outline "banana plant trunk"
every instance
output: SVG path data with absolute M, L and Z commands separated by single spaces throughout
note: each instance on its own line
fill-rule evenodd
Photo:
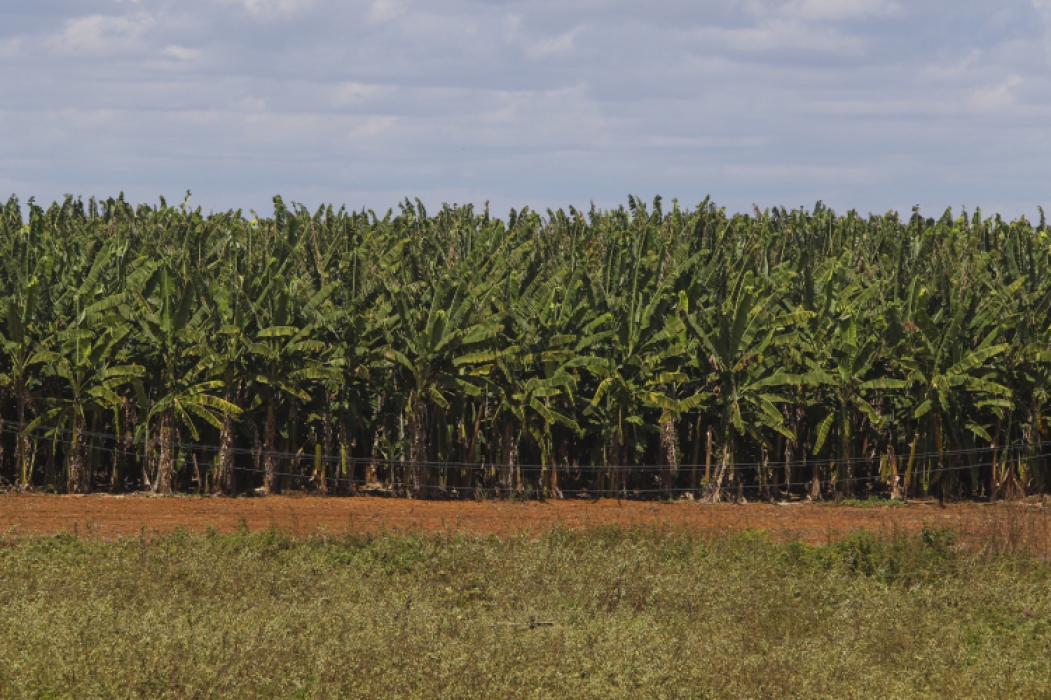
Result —
M 24 489 L 29 487 L 31 478 L 29 456 L 31 450 L 30 439 L 25 430 L 26 422 L 25 417 L 28 395 L 23 378 L 17 378 L 15 389 L 17 398 L 18 424 L 17 456 L 20 470 L 20 486 Z
M 1030 417 L 1031 421 L 1030 427 L 1032 440 L 1034 441 L 1031 447 L 1035 456 L 1033 463 L 1033 467 L 1037 472 L 1037 492 L 1041 494 L 1045 494 L 1047 486 L 1046 459 L 1043 455 L 1043 442 L 1040 427 L 1040 418 L 1043 411 L 1041 405 L 1032 410 Z
M 771 492 L 771 487 L 768 480 L 769 472 L 769 453 L 767 447 L 763 446 L 761 451 L 762 455 L 762 461 L 758 470 L 759 474 L 759 491 L 761 499 L 767 501 L 774 501 Z
M 557 459 L 553 454 L 551 460 L 550 483 L 550 493 L 553 498 L 562 499 L 563 495 L 559 486 L 558 473 L 558 464 Z
M 701 441 L 701 414 L 699 413 L 695 420 L 692 433 L 692 457 L 690 465 L 690 482 L 691 498 L 698 487 L 698 466 L 700 457 Z
M 278 493 L 280 489 L 278 475 L 278 458 L 276 448 L 276 412 L 275 401 L 272 396 L 268 401 L 267 415 L 264 430 L 264 441 L 263 445 L 264 457 L 264 490 L 268 493 Z
M 723 446 L 722 455 L 717 473 L 714 479 L 709 483 L 709 500 L 713 503 L 719 503 L 722 499 L 722 486 L 729 468 L 731 456 L 729 440 L 725 440 Z
M 621 451 L 620 430 L 614 432 L 610 439 L 608 450 L 608 495 L 612 496 L 616 495 L 619 487 L 620 475 L 622 471 L 621 466 Z
M 505 419 L 504 426 L 504 435 L 502 443 L 503 454 L 500 469 L 501 474 L 500 479 L 501 486 L 507 494 L 513 489 L 514 465 L 513 425 L 511 419 Z
M 72 422 L 72 438 L 70 442 L 67 464 L 67 492 L 77 494 L 90 492 L 90 481 L 86 474 L 86 467 L 84 461 L 84 456 L 82 440 L 82 428 L 78 419 L 75 415 Z
M 675 483 L 678 475 L 677 434 L 674 421 L 669 418 L 661 422 L 661 448 L 664 465 L 662 477 L 662 486 L 667 497 L 673 497 Z
M 159 455 L 157 475 L 155 486 L 156 493 L 169 494 L 173 492 L 174 472 L 174 457 L 172 451 L 172 416 L 169 410 L 161 414 L 158 430 Z
M 426 486 L 427 477 L 426 472 L 427 450 L 427 406 L 420 396 L 415 396 L 412 400 L 409 419 L 409 437 L 410 441 L 409 450 L 410 489 L 412 497 L 422 495 Z
M 219 473 L 215 486 L 218 492 L 228 495 L 233 495 L 236 489 L 234 470 L 234 449 L 233 420 L 229 413 L 224 413 L 220 437 Z
M 483 410 L 483 406 L 476 406 L 475 417 L 472 434 L 467 450 L 465 461 L 468 466 L 470 474 L 467 486 L 473 489 L 477 489 L 481 476 L 480 471 L 476 466 L 476 446 L 480 432 Z
M 904 490 L 898 468 L 898 460 L 892 444 L 889 444 L 887 452 L 887 458 L 889 463 L 891 484 L 891 500 L 904 500 Z
M 853 494 L 853 466 L 851 462 L 851 411 L 845 396 L 840 405 L 839 458 L 836 471 L 837 485 L 837 492 L 843 497 L 850 498 Z
M 705 463 L 705 470 L 703 482 L 705 489 L 709 489 L 711 482 L 711 471 L 713 451 L 713 429 L 710 425 L 706 432 Z

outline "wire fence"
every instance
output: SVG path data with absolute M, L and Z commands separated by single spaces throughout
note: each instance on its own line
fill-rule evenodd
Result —
M 303 460 L 362 465 L 400 466 L 408 460 L 404 457 L 386 458 L 378 456 L 360 457 L 323 454 L 319 456 L 299 451 L 263 450 L 233 446 L 225 448 L 232 455 L 262 455 L 284 460 Z M 727 469 L 737 471 L 750 471 L 758 468 L 805 467 L 836 464 L 864 464 L 879 460 L 881 455 L 841 458 L 752 461 L 735 461 Z M 1044 448 L 1040 443 L 1009 443 L 1003 445 L 933 451 L 894 453 L 899 460 L 912 459 L 918 461 L 950 458 L 960 456 L 1009 452 L 1023 449 Z M 532 468 L 540 469 L 551 466 L 532 463 L 470 462 L 448 460 L 428 461 L 418 459 L 415 464 L 426 467 L 475 468 L 480 466 L 499 467 Z M 171 448 L 208 453 L 218 453 L 224 449 L 221 445 L 173 440 L 169 443 Z M 648 469 L 668 469 L 668 464 L 637 464 L 633 465 L 589 464 L 569 466 L 596 469 L 622 469 L 634 471 Z M 142 445 L 142 441 L 127 435 L 78 430 L 80 436 Z M 68 428 L 38 425 L 29 433 L 49 435 L 54 433 L 72 435 L 74 431 Z M 0 419 L 0 424 L 4 429 L 19 432 L 32 424 Z M 676 464 L 678 470 L 698 469 L 707 466 L 706 462 Z
M 414 469 L 427 472 L 461 470 L 493 475 L 516 475 L 519 481 L 528 482 L 531 477 L 539 478 L 553 470 L 576 479 L 584 472 L 617 480 L 627 474 L 661 475 L 670 471 L 699 477 L 702 470 L 723 471 L 726 481 L 719 485 L 724 492 L 763 493 L 779 489 L 834 488 L 838 486 L 889 483 L 887 454 L 841 459 L 768 460 L 761 462 L 735 462 L 724 467 L 716 463 L 610 465 L 606 464 L 547 464 L 445 461 L 411 461 L 406 458 L 363 457 L 256 449 L 232 446 L 225 448 L 230 456 L 248 456 L 257 464 L 269 460 L 315 467 L 312 472 L 277 470 L 233 464 L 228 467 L 235 472 L 311 482 L 353 490 L 416 493 L 456 496 L 473 491 L 538 493 L 543 487 L 527 483 L 517 485 L 477 483 L 465 486 L 399 480 L 396 475 Z M 906 452 L 895 455 L 898 483 L 904 487 L 906 478 L 930 480 L 941 474 L 979 470 L 996 466 L 1002 469 L 1051 456 L 1051 445 L 1013 443 L 1005 445 L 926 452 Z M 149 445 L 128 435 L 78 430 L 75 444 L 73 429 L 0 419 L 0 433 L 44 438 L 64 447 L 75 446 L 98 453 L 135 459 L 142 458 Z M 647 497 L 698 494 L 706 486 L 670 484 L 658 486 L 553 488 L 561 497 L 611 495 Z M 801 480 L 745 480 L 740 473 L 761 471 L 789 473 L 809 469 L 814 477 Z M 169 446 L 190 455 L 217 455 L 224 450 L 220 445 L 172 440 Z M 345 471 L 359 467 L 385 468 L 390 474 L 382 481 L 346 475 Z M 880 466 L 879 472 L 860 476 L 843 476 L 834 472 L 857 465 Z M 937 458 L 939 466 L 925 466 L 907 474 L 907 463 L 928 463 Z M 962 459 L 968 462 L 945 466 L 944 461 Z M 337 465 L 336 474 L 328 474 L 328 465 Z M 830 475 L 822 478 L 815 476 L 823 471 Z M 111 447 L 96 441 L 114 443 Z

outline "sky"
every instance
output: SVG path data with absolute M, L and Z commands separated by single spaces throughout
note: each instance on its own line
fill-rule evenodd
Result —
M 270 213 L 273 194 L 313 207 L 325 202 L 381 211 L 418 196 L 430 209 L 446 203 L 489 203 L 495 215 L 510 208 L 617 207 L 632 194 L 649 201 L 655 194 L 691 207 L 707 196 L 732 211 L 825 204 L 868 214 L 919 207 L 931 217 L 952 206 L 1036 219 L 1038 205 L 1051 206 L 1051 0 L 668 0 L 651 3 L 623 0 L 29 0 L 6 2 L 0 10 L 0 195 L 49 202 L 65 195 L 125 197 L 135 202 L 178 201 L 191 189 L 191 202 L 211 211 L 238 208 Z

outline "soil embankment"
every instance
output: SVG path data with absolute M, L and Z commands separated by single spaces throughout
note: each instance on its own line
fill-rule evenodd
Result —
M 116 496 L 102 495 L 76 496 L 9 494 L 0 496 L 0 529 L 9 535 L 64 532 L 93 533 L 103 537 L 130 536 L 145 532 L 169 532 L 175 529 L 233 531 L 242 523 L 253 530 L 275 527 L 304 535 L 323 529 L 333 533 L 352 531 L 434 532 L 439 531 L 506 536 L 524 533 L 539 534 L 558 524 L 572 529 L 609 525 L 667 528 L 716 534 L 761 527 L 777 539 L 796 539 L 818 543 L 838 538 L 862 528 L 879 533 L 918 532 L 923 526 L 952 527 L 963 540 L 977 542 L 992 536 L 1002 539 L 1016 533 L 1045 540 L 1049 524 L 1045 508 L 1039 505 L 961 503 L 944 507 L 924 502 L 892 507 L 877 506 L 861 507 L 819 503 L 716 505 L 697 503 L 664 503 L 610 500 L 527 502 L 424 501 L 376 497 L 332 498 L 301 496 L 278 496 L 247 498 Z

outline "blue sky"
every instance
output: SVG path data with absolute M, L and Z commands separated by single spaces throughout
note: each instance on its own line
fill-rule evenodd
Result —
M 693 206 L 707 195 L 733 211 L 770 206 L 811 206 L 818 198 L 837 209 L 879 213 L 919 204 L 930 216 L 960 205 L 1034 219 L 1037 204 L 1051 205 L 1048 171 L 1051 158 L 1051 0 L 779 0 L 630 2 L 626 0 L 179 0 L 38 0 L 5 3 L 0 18 L 0 194 L 49 201 L 67 194 L 107 196 L 122 190 L 133 201 L 178 200 L 188 188 L 204 209 L 251 208 L 268 213 L 273 193 L 313 206 L 324 201 L 383 210 L 410 195 L 430 205 L 490 201 L 496 213 L 511 207 L 618 206 L 630 193 L 649 199 L 655 194 Z

